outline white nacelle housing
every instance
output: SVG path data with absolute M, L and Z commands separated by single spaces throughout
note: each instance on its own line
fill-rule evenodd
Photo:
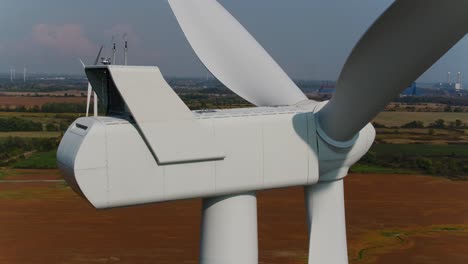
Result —
M 213 133 L 216 145 L 226 152 L 226 158 L 219 160 L 162 165 L 158 163 L 135 125 L 123 119 L 107 117 L 97 117 L 81 118 L 75 121 L 67 131 L 59 147 L 58 154 L 59 166 L 76 191 L 81 192 L 96 208 L 104 208 L 173 200 L 200 197 L 207 197 L 253 190 L 312 184 L 318 182 L 318 158 L 316 152 L 317 136 L 312 112 L 303 113 L 286 109 L 267 109 L 255 109 L 256 113 L 239 112 L 237 116 L 231 111 L 221 111 L 217 114 L 201 114 L 197 121 L 205 128 Z
M 166 82 L 157 67 L 135 67 L 108 66 L 86 68 L 88 78 L 110 116 L 81 118 L 75 121 L 66 132 L 60 144 L 57 155 L 59 166 L 67 181 L 76 191 L 84 196 L 97 208 L 106 208 L 190 198 L 217 196 L 266 189 L 315 184 L 319 181 L 333 181 L 345 177 L 349 167 L 369 149 L 375 135 L 372 125 L 367 125 L 347 146 L 337 145 L 321 134 L 316 121 L 317 111 L 322 106 L 312 101 L 306 101 L 295 106 L 281 107 L 263 107 L 226 110 L 190 111 Z

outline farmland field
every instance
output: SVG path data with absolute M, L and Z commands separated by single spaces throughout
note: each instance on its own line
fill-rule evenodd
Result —
M 38 264 L 53 263 L 198 263 L 199 232 L 201 203 L 199 199 L 98 211 L 60 182 L 39 182 L 17 183 L 0 182 L 0 224 L 2 231 L 0 238 L 0 263 L 34 263 Z M 468 264 L 468 251 L 464 250 L 468 244 L 468 182 L 457 182 L 425 176 L 410 175 L 351 174 L 345 181 L 349 255 L 350 264 L 430 263 L 435 264 Z M 259 250 L 260 263 L 282 263 L 307 264 L 307 234 L 306 217 L 302 188 L 290 188 L 258 192 Z M 12 175 L 2 180 L 20 180 L 61 179 L 56 170 L 10 170 L 5 173 Z
M 6 166 L 0 169 L 0 263 L 44 263 L 198 263 L 198 251 L 201 201 L 199 199 L 99 211 L 94 209 L 66 185 L 56 169 L 37 169 L 55 167 L 55 153 L 57 140 L 62 135 L 61 131 L 44 131 L 49 123 L 63 131 L 71 121 L 84 114 L 60 113 L 0 112 L 0 118 L 15 117 L 43 124 L 44 132 L 0 132 L 0 144 L 11 140 L 12 155 L 4 157 Z M 463 174 L 468 170 L 468 129 L 464 128 L 378 128 L 377 140 L 365 162 L 356 165 L 352 171 L 367 174 L 353 174 L 345 180 L 349 254 L 350 264 L 431 263 L 468 263 L 468 177 L 455 177 L 457 181 L 448 181 L 449 174 L 444 171 Z M 260 263 L 280 263 L 307 264 L 307 230 L 302 187 L 258 192 L 258 202 Z M 397 127 L 416 120 L 428 125 L 438 119 L 444 119 L 447 124 L 458 119 L 468 124 L 468 113 L 422 112 L 382 112 L 374 121 L 389 127 Z M 85 97 L 15 97 L 14 102 L 25 102 L 32 106 L 56 100 L 84 103 Z M 0 108 L 5 101 L 11 97 L 0 97 Z M 438 177 L 419 176 L 424 172 Z M 444 168 L 445 163 L 453 167 Z
M 22 96 L 0 96 L 0 106 L 11 106 L 9 107 L 20 106 L 30 107 L 37 106 L 41 106 L 47 103 L 86 103 L 86 97 L 44 97 Z

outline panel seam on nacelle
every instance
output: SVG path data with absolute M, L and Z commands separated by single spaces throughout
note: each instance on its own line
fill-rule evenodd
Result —
M 109 168 L 109 157 L 108 152 L 109 154 L 108 145 L 109 147 L 108 140 L 107 134 L 108 132 L 107 126 L 104 126 L 105 132 L 105 142 L 106 160 L 106 181 L 107 185 L 106 196 L 106 205 L 109 206 L 110 202 L 110 185 Z
M 261 157 L 262 159 L 261 171 L 262 179 L 262 188 L 265 187 L 265 146 L 264 127 L 264 123 L 262 123 L 261 126 L 261 133 L 262 141 L 261 139 L 262 145 Z
M 311 167 L 310 165 L 312 157 L 311 156 L 310 151 L 311 150 L 307 151 L 308 158 L 307 159 L 307 177 L 306 182 L 309 184 L 311 180 L 310 178 L 311 172 Z M 307 143 L 309 149 L 310 147 L 310 129 L 309 120 L 310 122 L 309 114 L 306 114 L 306 127 Z
M 214 182 L 214 190 L 216 193 L 217 189 L 217 163 L 219 160 L 218 161 L 214 161 L 212 162 L 213 164 Z M 210 120 L 211 126 L 212 126 L 213 140 L 215 140 L 215 143 L 217 143 L 216 140 L 216 129 L 215 125 L 214 120 Z

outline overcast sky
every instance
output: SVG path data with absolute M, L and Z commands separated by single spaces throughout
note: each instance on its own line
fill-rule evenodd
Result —
M 205 76 L 207 72 L 198 60 L 185 39 L 172 13 L 166 0 L 139 0 L 135 1 L 111 0 L 0 0 L 0 72 L 8 72 L 11 65 L 20 71 L 25 64 L 30 72 L 53 73 L 81 73 L 82 69 L 77 59 L 79 56 L 89 63 L 93 61 L 101 44 L 106 45 L 105 53 L 109 56 L 112 35 L 116 37 L 121 52 L 122 35 L 127 32 L 130 43 L 129 63 L 136 65 L 158 65 L 165 75 L 182 77 Z M 221 2 L 254 36 L 292 78 L 336 80 L 347 56 L 360 37 L 371 24 L 393 1 L 388 0 L 221 0 Z M 421 81 L 443 81 L 447 71 L 456 72 L 460 71 L 468 73 L 468 38 L 466 37 L 422 77 Z

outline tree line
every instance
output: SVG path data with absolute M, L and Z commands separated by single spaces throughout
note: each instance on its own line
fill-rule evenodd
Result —
M 30 112 L 37 113 L 35 112 L 48 113 L 86 113 L 86 104 L 82 103 L 46 103 L 41 106 L 36 105 L 31 107 L 27 107 L 23 105 L 18 106 L 14 107 L 6 106 L 4 105 L 0 107 L 0 111 L 7 112 Z M 90 110 L 93 106 L 91 103 Z
M 45 124 L 26 119 L 15 117 L 9 117 L 5 118 L 0 118 L 0 132 L 31 132 L 54 131 L 65 131 L 69 126 L 72 121 L 61 121 L 58 123 L 49 123 Z
M 398 127 L 393 126 L 391 127 L 385 125 L 377 122 L 373 122 L 374 127 L 377 128 L 404 128 L 408 129 L 427 128 L 448 129 L 468 129 L 468 125 L 467 123 L 463 123 L 463 121 L 458 119 L 457 120 L 448 122 L 443 119 L 438 119 L 426 126 L 424 122 L 423 121 L 415 120 L 402 125 Z
M 459 156 L 454 153 L 448 156 L 442 157 L 438 157 L 422 155 L 409 155 L 402 152 L 397 152 L 391 155 L 387 155 L 371 150 L 359 161 L 359 163 L 369 165 L 398 169 L 407 169 L 430 175 L 434 175 L 443 176 L 455 180 L 468 180 L 468 171 L 467 158 L 463 156 Z
M 37 151 L 44 152 L 51 151 L 57 149 L 59 142 L 59 138 L 30 138 L 12 137 L 8 137 L 0 142 L 0 166 L 5 166 L 13 162 L 22 157 L 25 152 L 32 151 Z

